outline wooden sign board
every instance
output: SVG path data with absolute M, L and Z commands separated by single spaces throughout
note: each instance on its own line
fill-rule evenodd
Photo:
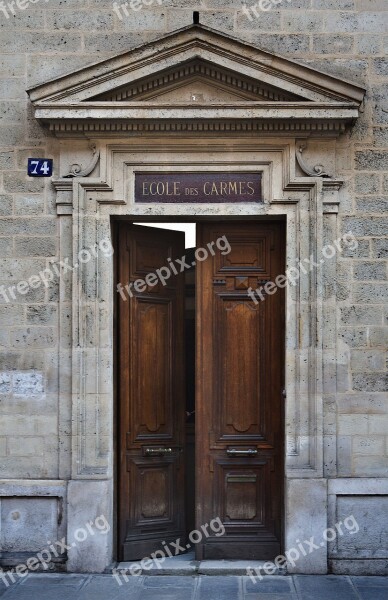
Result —
M 175 172 L 177 173 L 135 173 L 135 203 L 142 203 L 258 203 L 263 202 L 262 191 L 262 173 L 207 173 L 203 172 L 199 173 Z

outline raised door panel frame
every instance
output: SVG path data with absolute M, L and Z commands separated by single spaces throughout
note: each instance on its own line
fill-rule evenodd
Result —
M 236 137 L 225 146 L 223 138 L 204 141 L 195 137 L 180 140 L 132 138 L 130 146 L 126 140 L 97 140 L 100 150 L 99 177 L 56 180 L 54 184 L 57 193 L 60 239 L 60 259 L 72 261 L 83 249 L 101 244 L 112 236 L 111 219 L 119 216 L 142 222 L 150 218 L 165 220 L 177 215 L 187 220 L 225 217 L 230 218 L 285 218 L 287 225 L 286 266 L 296 265 L 301 258 L 320 255 L 323 245 L 323 219 L 327 219 L 333 232 L 338 231 L 337 218 L 342 182 L 298 175 L 296 167 L 297 140 L 293 138 L 256 140 Z M 100 252 L 60 279 L 61 315 L 71 312 L 71 331 L 66 317 L 60 319 L 61 360 L 60 401 L 60 473 L 73 482 L 68 488 L 75 490 L 74 511 L 70 512 L 69 531 L 73 531 L 83 514 L 77 496 L 81 483 L 101 482 L 102 489 L 110 489 L 110 519 L 113 525 L 114 471 L 114 335 L 113 318 L 114 296 L 114 257 Z M 302 278 L 287 294 L 286 353 L 286 479 L 311 479 L 311 485 L 323 491 L 322 383 L 323 349 L 322 302 L 324 268 Z M 133 200 L 134 171 L 139 170 L 206 171 L 211 164 L 212 171 L 260 170 L 263 174 L 264 203 L 251 205 L 136 205 Z M 112 561 L 114 526 L 102 551 L 101 561 Z M 61 160 L 68 161 L 72 153 L 72 140 L 61 142 Z M 325 314 L 332 332 L 336 329 L 334 309 Z M 335 153 L 335 142 L 326 142 L 325 149 L 332 157 Z M 335 346 L 331 345 L 327 362 L 331 365 L 335 356 Z M 292 531 L 291 515 L 286 521 L 286 530 Z M 333 259 L 328 268 L 331 273 L 336 266 Z M 66 372 L 72 373 L 70 388 Z M 286 501 L 291 507 L 292 499 Z
M 171 429 L 174 410 L 172 400 L 174 396 L 172 388 L 172 381 L 169 377 L 173 368 L 173 358 L 174 348 L 167 342 L 171 338 L 172 314 L 174 307 L 174 300 L 170 298 L 161 298 L 138 297 L 131 299 L 135 304 L 133 317 L 134 323 L 132 342 L 136 351 L 130 353 L 131 367 L 131 373 L 136 374 L 131 378 L 132 384 L 131 397 L 142 397 L 141 407 L 133 405 L 132 409 L 134 413 L 131 419 L 132 423 L 139 423 L 140 430 L 131 432 L 133 437 L 131 441 L 133 445 L 137 446 L 145 444 L 152 444 L 153 440 L 157 443 L 162 439 L 168 441 L 173 439 L 173 433 Z M 142 372 L 138 365 L 139 345 L 144 346 L 148 341 L 147 332 L 142 330 L 143 323 L 142 318 L 144 311 L 156 313 L 154 318 L 157 344 L 154 350 L 153 355 L 149 357 L 150 362 L 148 371 Z M 161 370 L 167 372 L 163 386 L 165 394 L 161 392 L 151 394 L 152 390 L 145 387 L 154 384 L 157 378 L 153 378 L 152 373 L 156 370 Z M 148 401 L 152 401 L 155 409 L 154 414 L 158 422 L 152 423 L 146 423 L 147 415 L 141 417 L 139 413 L 146 410 Z M 145 364 L 144 353 L 142 352 L 142 360 Z M 152 399 L 148 398 L 152 394 Z
M 139 528 L 144 534 L 148 529 L 152 532 L 153 527 L 165 527 L 166 531 L 175 525 L 177 532 L 181 526 L 179 517 L 174 500 L 174 482 L 176 479 L 180 464 L 180 456 L 174 456 L 168 457 L 161 460 L 153 459 L 152 462 L 143 458 L 127 456 L 127 469 L 131 474 L 130 482 L 131 488 L 138 491 L 134 496 L 129 489 L 128 492 L 134 500 L 131 503 L 131 517 L 134 529 Z M 153 478 L 157 472 L 163 480 L 164 489 L 161 488 L 160 493 L 156 496 L 158 499 L 162 498 L 164 491 L 166 511 L 162 514 L 159 514 L 150 507 L 145 507 L 143 501 L 145 494 L 143 493 L 144 489 L 146 473 L 153 472 Z M 147 508 L 148 514 L 144 512 Z
M 218 335 L 215 341 L 219 350 L 216 359 L 218 363 L 217 371 L 221 372 L 222 361 L 227 365 L 232 362 L 234 353 L 239 355 L 236 361 L 242 368 L 241 361 L 248 365 L 247 355 L 241 356 L 241 348 L 239 341 L 238 331 L 233 330 L 229 332 L 228 320 L 234 327 L 241 325 L 240 334 L 251 335 L 250 346 L 251 358 L 260 365 L 260 356 L 263 352 L 263 340 L 264 322 L 262 316 L 262 307 L 254 305 L 251 299 L 231 299 L 228 295 L 218 294 L 216 300 L 216 324 L 214 328 Z M 258 402 L 256 407 L 257 396 L 251 397 L 250 406 L 252 412 L 242 415 L 238 406 L 232 403 L 229 381 L 236 383 L 235 372 L 226 365 L 225 376 L 221 382 L 218 378 L 214 384 L 219 388 L 215 390 L 214 398 L 220 401 L 220 410 L 217 411 L 218 425 L 214 435 L 213 443 L 230 441 L 230 443 L 237 442 L 243 433 L 243 442 L 249 438 L 252 442 L 264 440 L 265 416 L 262 403 Z M 250 390 L 258 390 L 259 399 L 262 391 L 262 375 L 260 367 L 250 375 L 256 378 L 255 385 L 251 386 Z M 249 327 L 249 317 L 253 318 L 252 324 L 256 331 L 254 336 Z M 250 423 L 243 422 L 243 418 L 251 416 Z M 236 318 L 239 312 L 239 319 L 244 319 L 241 324 Z M 259 321 L 254 317 L 257 312 L 259 313 Z M 246 379 L 247 373 L 244 373 Z M 256 425 L 256 429 L 252 426 Z

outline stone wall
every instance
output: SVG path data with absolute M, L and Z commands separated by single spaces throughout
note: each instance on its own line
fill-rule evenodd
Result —
M 326 284 L 326 302 L 337 300 L 339 338 L 335 340 L 341 361 L 333 367 L 333 386 L 325 385 L 325 406 L 326 476 L 330 478 L 382 478 L 388 475 L 388 397 L 387 393 L 388 293 L 387 273 L 388 263 L 388 85 L 387 36 L 388 8 L 386 0 L 276 0 L 260 3 L 243 4 L 235 0 L 205 0 L 201 3 L 172 0 L 158 0 L 133 3 L 137 10 L 128 7 L 129 17 L 120 9 L 118 17 L 110 0 L 19 0 L 20 8 L 0 10 L 0 173 L 0 286 L 0 353 L 0 478 L 43 480 L 67 479 L 66 469 L 60 465 L 58 449 L 59 375 L 62 389 L 70 385 L 70 373 L 59 371 L 58 320 L 68 320 L 68 313 L 58 314 L 58 280 L 13 298 L 9 287 L 47 267 L 50 260 L 58 257 L 59 236 L 54 193 L 49 180 L 31 179 L 26 176 L 26 161 L 29 156 L 56 156 L 58 143 L 33 118 L 25 90 L 33 85 L 131 48 L 192 22 L 192 10 L 200 10 L 202 23 L 330 74 L 354 81 L 368 88 L 364 111 L 353 131 L 339 139 L 335 175 L 346 180 L 346 192 L 340 210 L 340 235 L 352 229 L 359 242 L 358 250 L 345 252 L 339 260 L 336 281 Z

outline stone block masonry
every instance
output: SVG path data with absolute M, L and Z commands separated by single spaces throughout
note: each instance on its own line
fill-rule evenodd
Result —
M 361 124 L 349 139 L 342 140 L 351 168 L 335 173 L 348 179 L 353 201 L 345 214 L 340 214 L 342 233 L 351 228 L 358 238 L 361 255 L 341 258 L 353 281 L 351 296 L 340 302 L 339 327 L 340 341 L 348 350 L 349 359 L 347 366 L 355 394 L 361 386 L 368 394 L 373 386 L 365 373 L 364 384 L 360 372 L 354 372 L 349 350 L 354 343 L 366 358 L 371 351 L 383 352 L 370 328 L 370 323 L 381 329 L 382 338 L 388 326 L 381 316 L 386 297 L 388 215 L 387 211 L 388 151 L 385 133 L 388 127 L 386 112 L 388 81 L 384 51 L 388 11 L 383 3 L 375 2 L 298 0 L 272 3 L 269 10 L 256 9 L 258 16 L 251 20 L 244 11 L 241 2 L 209 0 L 200 9 L 202 23 L 228 31 L 238 37 L 330 73 L 364 83 L 369 89 Z M 51 156 L 55 145 L 46 131 L 30 118 L 24 88 L 130 48 L 192 21 L 192 7 L 177 0 L 167 0 L 133 10 L 122 20 L 116 15 L 110 0 L 67 0 L 58 6 L 54 2 L 30 4 L 25 10 L 17 10 L 11 20 L 3 19 L 0 41 L 2 53 L 0 64 L 0 101 L 6 120 L 0 121 L 0 166 L 2 177 L 0 196 L 0 247 L 2 251 L 1 284 L 21 277 L 20 264 L 31 270 L 33 260 L 41 265 L 59 252 L 50 181 L 27 179 L 25 172 L 25 157 L 31 152 Z M 17 322 L 8 319 L 3 323 L 12 347 L 0 347 L 0 361 L 7 361 L 8 352 L 14 352 L 18 362 L 43 362 L 43 371 L 54 382 L 57 378 L 53 365 L 57 342 L 55 323 L 47 328 L 46 318 L 49 296 L 48 290 L 31 290 L 28 297 L 19 299 L 13 308 L 19 315 Z M 31 357 L 31 347 L 42 348 L 39 357 Z M 35 316 L 32 328 L 27 311 L 34 307 Z M 37 471 L 41 461 L 37 456 Z M 369 453 L 371 468 L 373 460 Z
M 359 83 L 368 89 L 362 115 L 352 131 L 344 134 L 336 143 L 335 176 L 346 181 L 346 201 L 340 204 L 334 239 L 351 230 L 358 240 L 358 249 L 346 250 L 339 256 L 335 285 L 328 285 L 327 300 L 333 303 L 337 326 L 336 337 L 331 343 L 341 358 L 325 380 L 324 438 L 326 475 L 341 480 L 384 480 L 388 473 L 388 392 L 387 369 L 388 326 L 388 89 L 387 47 L 388 3 L 383 0 L 297 0 L 271 1 L 210 0 L 189 3 L 185 0 L 150 0 L 133 4 L 103 0 L 0 1 L 0 285 L 6 288 L 43 270 L 64 251 L 70 257 L 72 249 L 59 247 L 60 232 L 51 180 L 27 178 L 26 159 L 30 156 L 53 157 L 56 179 L 74 162 L 58 167 L 58 141 L 34 119 L 25 89 L 143 44 L 184 25 L 192 24 L 192 10 L 199 10 L 202 23 L 326 73 Z M 36 481 L 70 479 L 71 417 L 61 403 L 61 394 L 71 391 L 71 373 L 68 368 L 71 342 L 70 300 L 60 312 L 58 298 L 67 291 L 54 286 L 32 289 L 8 303 L 0 293 L 0 479 Z M 376 505 L 367 497 L 382 494 L 374 487 L 366 488 L 355 502 L 361 513 L 364 505 L 370 516 Z M 350 560 L 359 549 L 344 549 L 343 560 Z M 67 335 L 59 339 L 59 321 Z M 55 513 L 57 500 L 50 500 L 50 509 Z

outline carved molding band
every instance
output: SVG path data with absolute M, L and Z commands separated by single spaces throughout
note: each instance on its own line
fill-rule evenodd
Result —
M 96 121 L 81 121 L 68 123 L 60 122 L 51 122 L 49 127 L 51 132 L 61 135 L 89 132 L 90 133 L 135 133 L 150 133 L 154 134 L 159 132 L 168 133 L 196 132 L 213 134 L 221 132 L 234 134 L 241 132 L 272 132 L 288 134 L 304 132 L 314 132 L 322 135 L 337 136 L 345 131 L 346 127 L 345 123 L 337 121 L 321 122 L 264 121 L 254 120 L 235 121 L 231 120 L 193 120 L 181 121 L 153 120 L 145 122 L 133 121 L 107 121 L 102 122 Z M 66 177 L 75 177 L 86 176 L 73 171 L 73 167 L 79 167 L 79 165 L 73 165 L 72 170 Z M 95 163 L 93 167 L 97 164 L 98 158 L 94 157 Z M 313 176 L 320 176 L 315 172 Z

